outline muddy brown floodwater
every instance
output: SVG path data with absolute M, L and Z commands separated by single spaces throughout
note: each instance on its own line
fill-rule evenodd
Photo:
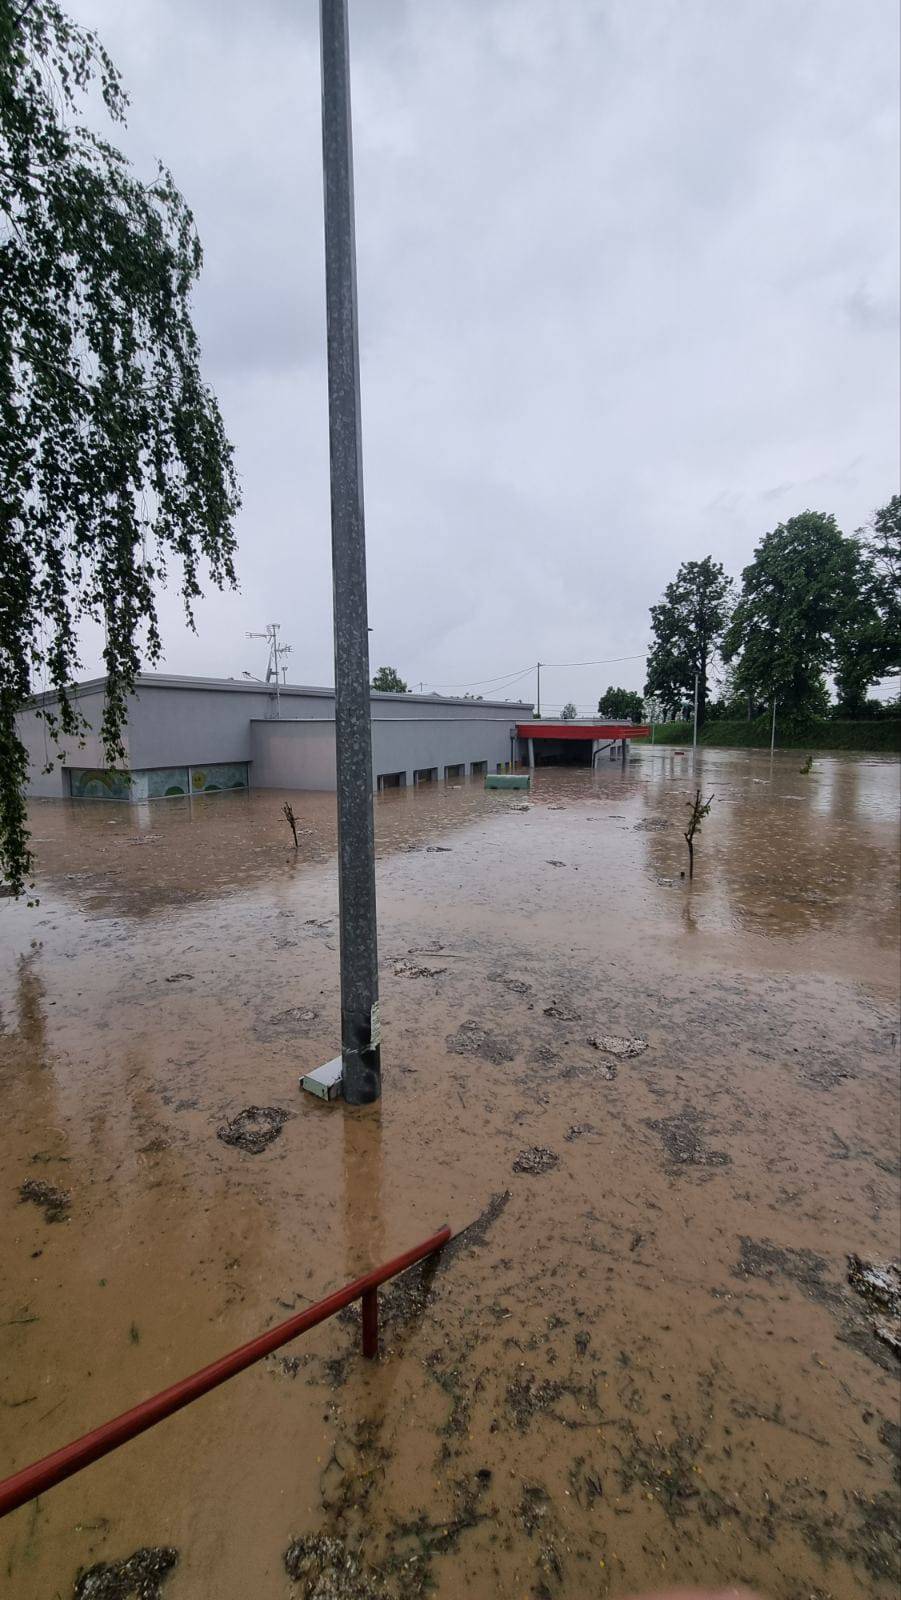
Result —
M 716 799 L 697 842 L 694 884 L 683 880 L 690 757 L 648 750 L 624 769 L 538 771 L 531 795 L 486 793 L 475 783 L 388 793 L 376 802 L 385 1092 L 380 1107 L 354 1112 L 298 1094 L 297 1076 L 337 1051 L 338 973 L 333 796 L 293 796 L 301 847 L 294 853 L 278 793 L 161 801 L 133 809 L 90 801 L 32 806 L 40 906 L 0 902 L 0 1472 L 20 1467 L 210 1360 L 440 1226 L 482 1220 L 434 1269 L 413 1273 L 386 1293 L 382 1360 L 360 1360 L 356 1313 L 332 1321 L 9 1517 L 0 1527 L 0 1591 L 13 1598 L 164 1596 L 164 1600 L 343 1597 L 615 1596 L 674 1583 L 744 1583 L 780 1600 L 844 1600 L 897 1594 L 898 1360 L 848 1279 L 848 1255 L 885 1266 L 898 1251 L 898 764 L 824 756 L 802 777 L 802 756 L 704 751 L 696 779 Z

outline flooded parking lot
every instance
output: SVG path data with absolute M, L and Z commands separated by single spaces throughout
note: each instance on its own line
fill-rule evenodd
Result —
M 296 1077 L 337 1052 L 338 970 L 333 795 L 292 795 L 301 845 L 295 853 L 277 792 L 118 806 L 100 802 L 34 803 L 38 907 L 0 902 L 0 1351 L 0 1462 L 10 1472 L 180 1377 L 439 1227 L 481 1221 L 439 1265 L 388 1290 L 382 1361 L 361 1362 L 355 1317 L 332 1321 L 0 1523 L 3 1593 L 69 1599 L 92 1567 L 156 1550 L 139 1593 L 172 1597 L 533 1596 L 623 1595 L 676 1583 L 744 1583 L 782 1600 L 844 1600 L 897 1593 L 898 1358 L 848 1277 L 848 1254 L 887 1263 L 898 1243 L 898 763 L 870 758 L 821 758 L 802 776 L 802 756 L 704 750 L 696 758 L 648 749 L 626 767 L 538 771 L 531 794 L 486 792 L 474 781 L 387 793 L 376 801 L 385 1098 L 363 1112 L 300 1097 Z M 254 1151 L 218 1137 L 249 1106 L 272 1109 L 274 1134 Z M 698 840 L 692 885 L 682 831 L 696 784 L 716 798 Z

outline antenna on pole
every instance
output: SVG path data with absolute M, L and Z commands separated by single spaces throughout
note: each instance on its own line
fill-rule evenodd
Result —
M 291 653 L 292 646 L 278 643 L 278 635 L 281 625 L 277 623 L 269 623 L 264 632 L 247 632 L 245 636 L 249 639 L 266 639 L 269 644 L 269 655 L 265 681 L 267 685 L 274 682 L 275 686 L 275 717 L 277 721 L 280 717 L 279 675 L 287 669 L 280 667 L 280 658 Z

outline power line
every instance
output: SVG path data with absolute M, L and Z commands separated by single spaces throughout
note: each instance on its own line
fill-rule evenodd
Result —
M 453 684 L 430 684 L 432 690 L 445 690 L 484 687 L 492 685 L 510 686 L 535 670 L 537 664 L 531 663 L 523 669 L 512 669 L 493 678 Z M 561 663 L 551 663 L 541 662 L 541 667 L 551 669 L 563 669 L 613 664 L 635 660 L 646 659 L 647 651 L 636 654 L 613 658 L 603 658 L 592 661 Z
M 480 687 L 496 683 L 508 678 L 517 679 L 522 677 L 534 670 L 534 664 L 530 663 L 527 667 L 520 669 L 510 669 L 494 678 L 483 680 L 476 680 L 470 682 L 438 685 L 434 684 L 430 687 L 446 689 Z
M 646 659 L 647 650 L 635 655 L 630 655 L 614 658 L 603 658 L 599 660 L 578 662 L 560 663 L 541 663 L 542 668 L 573 668 L 611 664 L 642 659 Z

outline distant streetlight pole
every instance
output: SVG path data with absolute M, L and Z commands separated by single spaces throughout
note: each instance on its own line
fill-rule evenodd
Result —
M 344 1099 L 354 1106 L 378 1100 L 381 1090 L 367 597 L 362 461 L 347 0 L 320 0 L 323 159 L 335 668 L 341 1004 L 341 1043 Z
M 772 706 L 771 742 L 771 760 L 774 755 L 776 723 L 776 699 L 774 695 Z
M 541 665 L 540 660 L 536 665 L 537 677 L 536 716 L 539 720 L 541 717 L 540 677 Z
M 696 672 L 694 683 L 694 701 L 693 724 L 693 753 L 697 749 L 698 711 L 699 676 Z

